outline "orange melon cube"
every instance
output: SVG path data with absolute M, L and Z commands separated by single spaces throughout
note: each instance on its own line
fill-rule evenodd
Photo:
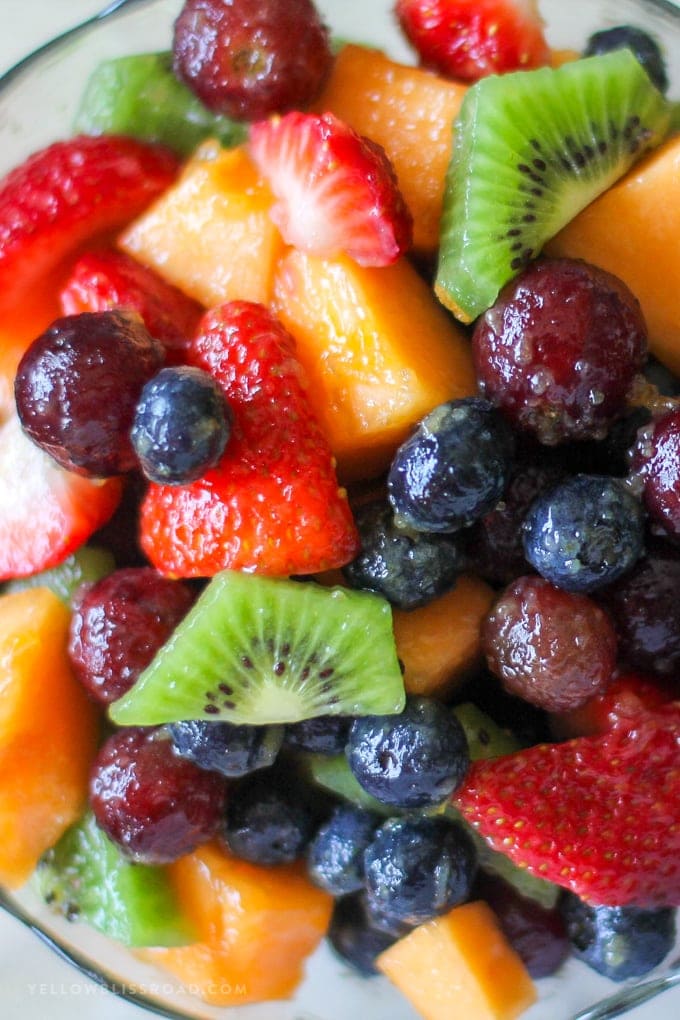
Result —
M 482 901 L 474 901 L 455 908 L 447 914 L 421 925 L 381 954 L 376 966 L 406 997 L 425 1020 L 514 1020 L 537 1000 L 536 989 L 522 961 L 505 937 L 490 907 Z
M 305 960 L 316 948 L 327 930 L 333 906 L 332 897 L 310 883 L 303 864 L 263 867 L 233 857 L 214 844 L 203 847 L 170 866 L 170 875 L 178 894 L 181 908 L 199 933 L 200 941 L 185 947 L 142 949 L 136 954 L 171 973 L 184 985 L 196 990 L 205 1001 L 215 1005 L 236 1005 L 291 997 L 302 978 Z
M 70 614 L 68 608 L 46 588 L 36 588 L 0 596 L 0 883 L 12 888 L 21 885 L 32 873 L 41 855 L 79 818 L 86 804 L 89 770 L 96 751 L 98 736 L 98 713 L 71 671 L 66 649 Z
M 309 397 L 337 460 L 339 477 L 345 482 L 375 477 L 389 465 L 395 449 L 419 420 L 442 401 L 474 394 L 476 387 L 468 339 L 440 305 L 427 285 L 405 258 L 386 268 L 362 268 L 347 258 L 324 260 L 291 250 L 280 263 L 274 281 L 273 309 L 297 342 L 297 353 L 310 380 Z
M 482 658 L 481 639 L 482 624 L 496 597 L 494 590 L 482 580 L 472 575 L 461 575 L 454 589 L 422 607 L 408 611 L 393 609 L 393 625 L 397 654 L 404 668 L 404 684 L 407 694 L 445 698 L 464 682 Z
M 379 50 L 348 44 L 340 50 L 324 90 L 314 105 L 318 112 L 331 111 L 359 133 L 370 138 L 382 146 L 393 164 L 403 196 L 414 218 L 414 247 L 423 252 L 435 252 L 439 242 L 439 228 L 446 175 L 452 147 L 452 128 L 467 88 L 464 84 L 444 79 L 429 71 L 395 62 Z
M 216 141 L 203 143 L 188 163 L 178 181 L 122 233 L 118 245 L 130 255 L 155 270 L 171 283 L 208 308 L 237 298 L 267 303 L 270 297 L 274 266 L 283 248 L 283 242 L 269 215 L 273 197 L 243 148 L 222 149 Z
M 653 354 L 676 374 L 680 374 L 680 248 L 677 240 L 680 229 L 680 136 L 676 135 L 632 168 L 626 175 L 583 210 L 545 248 L 550 255 L 585 259 L 620 277 L 640 301 L 648 327 L 650 348 Z

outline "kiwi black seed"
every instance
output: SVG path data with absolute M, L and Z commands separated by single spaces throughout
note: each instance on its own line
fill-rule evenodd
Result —
M 210 581 L 195 604 L 134 685 L 108 712 L 117 725 L 152 725 L 194 718 L 257 725 L 295 722 L 321 715 L 391 714 L 402 711 L 405 699 L 402 675 L 394 642 L 390 605 L 379 596 L 369 593 L 321 586 L 315 583 L 265 577 L 224 570 Z
M 43 856 L 35 873 L 34 884 L 38 893 L 53 911 L 73 921 L 81 919 L 102 933 L 130 947 L 160 946 L 181 946 L 195 941 L 196 935 L 180 906 L 166 868 L 136 863 L 126 859 L 121 851 L 98 826 L 91 812 L 87 812 L 79 822 L 69 828 L 57 843 Z
M 545 242 L 595 198 L 622 176 L 639 157 L 662 141 L 670 127 L 671 107 L 628 49 L 606 54 L 573 61 L 557 69 L 546 68 L 484 78 L 468 89 L 454 128 L 454 147 L 447 178 L 441 228 L 441 245 L 435 288 L 440 301 L 462 321 L 470 322 L 493 304 L 501 287 L 539 254 Z

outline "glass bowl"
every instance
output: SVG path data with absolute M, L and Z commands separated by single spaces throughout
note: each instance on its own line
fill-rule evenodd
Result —
M 129 953 L 86 927 L 57 920 L 27 890 L 0 901 L 6 912 L 0 911 L 0 1015 L 25 1020 L 58 1020 L 76 1015 L 81 1020 L 137 1020 L 152 1014 L 232 1020 L 347 1020 L 350 1016 L 378 1020 L 414 1020 L 415 1014 L 405 1001 L 383 978 L 363 979 L 356 977 L 323 946 L 310 961 L 306 978 L 294 1000 L 227 1009 L 211 1009 L 174 984 L 168 976 L 135 960 Z M 110 0 L 109 14 L 41 49 L 0 80 L 0 174 L 5 172 L 35 149 L 70 133 L 72 119 L 88 73 L 104 58 L 168 47 L 171 27 L 182 0 Z M 680 97 L 680 11 L 674 3 L 655 0 L 539 0 L 552 46 L 580 48 L 589 34 L 599 28 L 629 22 L 648 29 L 660 40 L 667 54 L 672 97 Z M 555 976 L 538 982 L 540 1001 L 524 1014 L 524 1020 L 568 1020 L 592 1003 L 621 989 L 572 959 Z M 333 31 L 340 37 L 378 43 L 398 59 L 413 60 L 391 17 L 392 0 L 317 0 Z M 679 987 L 628 1013 L 632 1020 L 670 1020 L 680 1015 Z M 58 24 L 52 0 L 25 0 L 24 23 L 35 22 L 34 40 L 44 37 L 40 15 L 52 10 L 52 23 Z M 74 0 L 60 7 L 59 23 L 91 15 L 95 4 L 89 0 Z

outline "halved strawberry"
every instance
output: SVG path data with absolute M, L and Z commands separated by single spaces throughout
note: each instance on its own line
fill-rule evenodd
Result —
M 17 416 L 14 412 L 0 426 L 0 580 L 29 575 L 57 564 L 87 540 L 93 532 L 109 519 L 120 499 L 122 482 L 118 477 L 101 481 L 88 479 L 63 469 L 24 434 Z
M 0 312 L 27 298 L 43 277 L 86 240 L 102 233 L 118 229 L 137 215 L 174 180 L 178 169 L 178 158 L 163 147 L 120 136 L 79 137 L 60 141 L 34 154 L 8 174 L 0 184 Z
M 550 714 L 550 728 L 558 740 L 604 733 L 618 725 L 629 724 L 643 713 L 656 710 L 680 694 L 680 688 L 665 679 L 634 673 L 626 673 L 618 676 L 608 684 L 602 692 L 597 694 L 580 707 L 570 711 Z
M 62 310 L 67 315 L 116 309 L 130 309 L 139 312 L 150 334 L 163 343 L 170 364 L 182 363 L 190 339 L 204 310 L 202 306 L 168 283 L 155 272 L 124 253 L 113 250 L 103 250 L 84 254 L 75 264 L 60 294 Z
M 530 872 L 569 889 L 595 905 L 680 906 L 680 703 L 676 702 L 618 726 L 601 736 L 581 737 L 564 743 L 539 745 L 505 757 L 474 763 L 452 801 L 494 849 L 502 852 Z
M 141 510 L 141 545 L 151 562 L 162 572 L 176 576 L 209 576 L 225 568 L 279 575 L 314 573 L 346 564 L 359 551 L 357 534 L 344 490 L 338 486 L 332 453 L 310 408 L 303 369 L 295 357 L 293 338 L 264 306 L 249 302 L 231 302 L 205 315 L 189 351 L 189 362 L 211 373 L 220 383 L 233 413 L 232 435 L 220 463 L 202 478 L 186 486 L 150 485 Z
M 269 212 L 287 243 L 310 254 L 329 258 L 344 252 L 362 266 L 383 266 L 392 263 L 410 246 L 412 238 L 412 218 L 399 189 L 396 176 L 388 157 L 380 146 L 354 131 L 329 112 L 321 115 L 294 112 L 255 123 L 250 127 L 249 144 L 250 154 L 278 200 Z
M 403 31 L 418 52 L 423 64 L 446 76 L 472 81 L 487 75 L 537 67 L 550 62 L 550 51 L 545 38 L 536 0 L 397 0 L 395 10 Z

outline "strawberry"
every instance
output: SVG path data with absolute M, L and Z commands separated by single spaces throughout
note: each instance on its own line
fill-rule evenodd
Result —
M 118 477 L 102 481 L 88 479 L 65 470 L 52 458 L 25 436 L 16 414 L 11 414 L 0 427 L 0 580 L 29 575 L 56 565 L 88 539 L 93 532 L 108 520 L 120 499 L 122 482 Z
M 550 714 L 550 729 L 559 740 L 604 733 L 616 726 L 629 723 L 641 713 L 655 710 L 674 698 L 673 685 L 667 680 L 635 673 L 626 673 L 618 676 L 608 684 L 604 690 L 591 698 L 583 705 L 570 711 Z
M 25 299 L 40 281 L 80 244 L 99 234 L 118 229 L 137 215 L 174 180 L 178 169 L 177 157 L 164 148 L 121 136 L 79 137 L 58 142 L 36 153 L 8 174 L 0 184 L 0 310 L 4 310 Z
M 278 200 L 271 208 L 270 215 L 287 243 L 310 254 L 330 258 L 344 252 L 362 266 L 384 266 L 392 263 L 410 246 L 412 237 L 412 218 L 399 189 L 395 173 L 387 156 L 380 146 L 354 131 L 331 113 L 318 115 L 294 112 L 255 123 L 250 128 L 248 151 Z
M 151 562 L 164 573 L 179 576 L 209 576 L 226 567 L 275 575 L 313 573 L 343 565 L 357 554 L 358 538 L 344 490 L 338 487 L 331 450 L 311 410 L 302 368 L 295 357 L 293 338 L 263 305 L 235 300 L 206 314 L 189 349 L 189 362 L 211 373 L 222 387 L 233 414 L 232 434 L 221 461 L 197 481 L 184 486 L 150 485 L 141 509 L 141 545 Z
M 592 904 L 653 907 L 680 905 L 680 703 L 676 702 L 618 726 L 601 736 L 582 737 L 560 744 L 541 744 L 508 756 L 474 763 L 452 801 L 490 845 L 530 872 L 565 887 Z
M 448 77 L 474 81 L 486 75 L 538 67 L 550 62 L 550 52 L 545 38 L 536 0 L 397 0 L 395 11 L 402 29 L 419 54 L 423 64 Z
M 116 309 L 130 309 L 139 312 L 150 334 L 163 343 L 170 365 L 184 362 L 186 347 L 204 310 L 199 304 L 168 283 L 156 273 L 122 252 L 104 250 L 85 254 L 76 262 L 60 295 L 62 310 L 67 315 Z

